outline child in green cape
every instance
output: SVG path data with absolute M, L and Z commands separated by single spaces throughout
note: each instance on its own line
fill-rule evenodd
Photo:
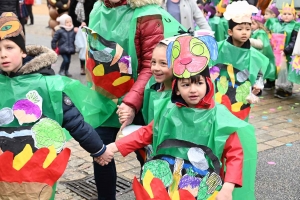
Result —
M 218 43 L 218 58 L 214 63 L 215 67 L 218 67 L 219 75 L 215 81 L 216 83 L 216 101 L 226 106 L 234 115 L 243 120 L 247 120 L 250 110 L 251 104 L 257 102 L 258 98 L 254 95 L 258 95 L 263 87 L 263 82 L 262 75 L 267 78 L 273 77 L 268 73 L 267 68 L 269 64 L 268 58 L 252 47 L 251 47 L 249 38 L 251 34 L 251 19 L 252 13 L 258 12 L 257 8 L 249 4 L 245 1 L 237 1 L 227 6 L 224 16 L 229 22 L 228 39 Z
M 264 26 L 265 20 L 263 16 L 261 15 L 261 11 L 259 11 L 256 15 L 252 16 L 252 22 L 251 26 L 252 32 L 250 40 L 251 46 L 257 49 L 258 50 L 268 58 L 269 58 L 269 64 L 268 69 L 269 73 L 273 73 L 273 78 L 270 78 L 266 80 L 266 85 L 265 83 L 264 88 L 265 90 L 269 90 L 275 87 L 275 81 L 277 72 L 276 71 L 275 59 L 270 42 L 268 35 L 267 30 Z
M 217 59 L 217 45 L 214 38 L 210 36 L 201 36 L 197 38 L 190 36 L 181 36 L 168 46 L 168 64 L 173 67 L 174 80 L 172 86 L 172 94 L 171 99 L 162 99 L 154 102 L 155 108 L 154 120 L 150 124 L 139 129 L 109 145 L 115 152 L 119 151 L 124 156 L 139 148 L 152 144 L 153 148 L 153 159 L 145 163 L 141 177 L 146 191 L 135 179 L 133 187 L 137 200 L 149 200 L 154 198 L 158 200 L 168 200 L 172 199 L 189 200 L 199 199 L 204 200 L 211 198 L 231 200 L 232 196 L 236 199 L 254 199 L 254 184 L 256 164 L 256 145 L 253 127 L 247 123 L 236 118 L 223 106 L 214 102 L 214 88 L 207 65 L 210 59 Z M 226 164 L 226 174 L 222 173 Z M 205 149 L 207 156 L 205 158 L 203 149 Z M 223 164 L 221 169 L 219 164 L 221 160 Z M 168 188 L 168 192 L 162 188 Z M 226 123 L 221 122 L 226 119 Z

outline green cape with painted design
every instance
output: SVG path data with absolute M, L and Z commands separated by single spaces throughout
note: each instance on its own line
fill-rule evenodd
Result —
M 188 160 L 186 148 L 175 148 L 163 149 L 158 152 L 156 150 L 159 144 L 168 139 L 178 139 L 206 146 L 212 149 L 213 153 L 220 159 L 222 155 L 225 143 L 230 134 L 237 131 L 243 150 L 244 157 L 243 166 L 243 188 L 236 188 L 233 193 L 233 199 L 238 200 L 242 199 L 249 200 L 255 200 L 255 192 L 254 190 L 256 169 L 257 153 L 257 145 L 253 126 L 235 117 L 223 105 L 217 104 L 213 109 L 196 109 L 184 107 L 179 107 L 174 104 L 168 99 L 162 99 L 154 102 L 155 111 L 153 129 L 153 149 L 154 155 L 170 155 Z
M 131 75 L 134 80 L 136 80 L 138 75 L 137 69 L 138 67 L 138 63 L 134 40 L 135 40 L 136 29 L 137 23 L 137 19 L 144 16 L 159 15 L 161 16 L 164 27 L 164 36 L 169 37 L 177 35 L 179 30 L 186 30 L 183 26 L 178 23 L 171 15 L 158 5 L 149 5 L 133 9 L 128 5 L 119 6 L 114 8 L 107 8 L 103 2 L 99 1 L 96 2 L 92 11 L 89 27 L 99 35 L 108 41 L 112 41 L 118 44 L 130 57 L 132 70 Z M 101 125 L 111 127 L 121 127 L 115 109 L 112 110 L 110 110 L 109 118 Z M 122 102 L 122 97 L 116 97 L 101 87 L 97 86 L 96 82 L 91 83 L 96 90 L 99 91 L 101 95 L 109 97 L 113 101 L 118 104 Z M 94 40 L 91 39 L 91 35 L 88 35 L 88 48 Z M 118 77 L 123 76 L 117 68 L 114 72 Z M 107 74 L 104 70 L 103 77 L 112 76 L 112 72 Z M 93 51 L 101 51 L 104 49 L 93 49 Z M 94 76 L 92 69 L 90 72 L 90 76 Z M 106 85 L 110 84 L 110 88 L 113 83 L 102 83 Z M 127 94 L 125 92 L 119 96 L 123 96 Z M 100 82 L 103 80 L 98 76 Z M 87 51 L 90 51 L 89 47 Z
M 267 79 L 274 80 L 277 78 L 277 75 L 275 63 L 275 59 L 273 51 L 271 46 L 270 41 L 267 34 L 264 30 L 256 30 L 251 36 L 251 38 L 258 39 L 259 39 L 262 41 L 263 45 L 263 49 L 259 50 L 259 51 L 269 59 L 269 66 L 267 67 L 267 71 L 266 73 L 270 75 Z M 273 77 L 273 78 L 271 77 L 272 75 Z

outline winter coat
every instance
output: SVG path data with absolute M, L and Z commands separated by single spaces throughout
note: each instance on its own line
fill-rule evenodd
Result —
M 34 4 L 34 0 L 25 0 L 25 4 L 28 5 L 33 5 Z
M 77 21 L 77 15 L 75 13 L 75 9 L 78 2 L 77 0 L 70 0 L 70 5 L 69 10 L 68 12 L 72 19 L 74 26 L 75 27 L 79 27 L 81 24 L 81 22 Z M 86 0 L 84 4 L 85 18 L 84 22 L 88 25 L 89 24 L 89 20 L 90 12 L 92 11 L 94 4 L 97 0 Z
M 51 42 L 51 46 L 53 50 L 54 49 L 57 47 L 59 48 L 59 53 L 62 54 L 74 54 L 75 52 L 75 44 L 74 44 L 76 32 L 75 34 L 74 29 L 67 31 L 63 28 L 62 27 L 56 31 Z
M 145 86 L 152 75 L 150 68 L 150 62 L 152 55 L 153 50 L 158 43 L 164 38 L 164 34 L 163 23 L 160 16 L 156 15 L 149 16 L 144 16 L 137 19 L 136 31 L 135 36 L 135 45 L 138 62 L 137 72 L 138 76 L 136 81 L 128 93 L 127 93 L 122 102 L 131 107 L 135 109 L 135 111 L 139 111 L 142 105 L 143 99 L 143 95 Z M 133 1 L 127 2 L 132 8 L 145 6 L 151 4 L 161 5 L 159 0 L 148 1 L 150 0 L 140 0 L 138 1 Z M 111 8 L 116 7 L 127 4 L 126 0 L 122 0 L 114 5 L 110 4 L 109 0 L 103 0 L 106 7 Z M 96 16 L 90 16 L 93 17 L 98 17 Z
M 89 124 L 85 122 L 83 117 L 79 111 L 72 102 L 67 95 L 62 92 L 63 97 L 62 108 L 63 112 L 63 116 L 62 127 L 69 131 L 71 135 L 80 145 L 84 149 L 88 152 L 93 156 L 97 157 L 101 155 L 105 152 L 106 148 L 101 139 L 97 133 Z M 51 68 L 51 64 L 55 63 L 57 59 L 57 56 L 55 52 L 43 46 L 30 45 L 26 46 L 27 56 L 23 61 L 23 65 L 17 73 L 11 72 L 9 75 L 4 72 L 1 74 L 11 77 L 21 76 L 25 76 L 29 74 L 39 73 L 45 76 L 55 75 L 55 71 Z
M 179 6 L 180 8 L 180 13 L 181 23 L 184 27 L 188 29 L 191 28 L 191 30 L 194 30 L 195 25 L 194 24 L 194 20 L 200 29 L 211 30 L 211 28 L 209 25 L 202 12 L 197 5 L 195 0 L 180 0 Z M 163 4 L 162 6 L 166 11 L 167 9 L 166 4 L 167 6 L 167 0 L 162 0 Z
M 1 16 L 3 12 L 12 12 L 16 14 L 18 17 L 19 9 L 19 0 L 0 0 L 0 14 Z
M 296 41 L 298 33 L 297 31 L 293 30 L 291 34 L 290 42 L 288 44 L 284 49 L 285 56 L 286 55 L 291 55 L 295 46 Z

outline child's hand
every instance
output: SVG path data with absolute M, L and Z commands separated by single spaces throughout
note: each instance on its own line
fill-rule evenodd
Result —
M 122 124 L 131 116 L 129 112 L 124 111 L 120 111 L 119 114 L 119 122 Z
M 216 200 L 232 200 L 232 193 L 235 185 L 231 183 L 227 182 L 225 182 L 221 190 L 216 197 Z
M 256 95 L 262 90 L 260 88 L 255 85 L 254 84 L 252 92 L 255 96 Z
M 118 109 L 116 113 L 120 116 L 124 115 L 123 114 L 123 112 L 128 113 L 129 113 L 129 116 L 125 120 L 124 122 L 122 118 L 122 122 L 119 118 L 119 120 L 122 125 L 120 129 L 121 130 L 128 125 L 132 123 L 135 116 L 135 110 L 129 106 L 124 103 L 122 103 L 119 107 L 118 105 Z

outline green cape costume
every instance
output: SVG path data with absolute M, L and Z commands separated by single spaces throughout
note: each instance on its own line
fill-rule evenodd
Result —
M 107 8 L 103 2 L 99 1 L 95 3 L 94 8 L 91 13 L 91 17 L 89 27 L 106 40 L 115 42 L 123 48 L 125 52 L 127 52 L 131 59 L 132 75 L 133 80 L 136 80 L 138 75 L 137 70 L 138 62 L 136 54 L 135 44 L 134 42 L 136 30 L 137 20 L 140 17 L 151 15 L 161 15 L 164 28 L 164 36 L 169 37 L 177 35 L 179 30 L 186 30 L 183 26 L 178 23 L 174 18 L 158 5 L 149 5 L 133 9 L 129 5 L 125 5 L 113 8 Z M 103 83 L 103 85 L 98 85 L 94 80 L 92 84 L 93 84 L 96 90 L 100 92 L 101 95 L 110 97 L 111 101 L 120 104 L 126 92 L 124 92 L 118 97 L 112 95 L 103 87 L 113 83 Z M 114 127 L 121 127 L 116 113 L 116 109 L 111 109 L 110 112 L 109 119 L 104 122 L 101 126 Z M 100 45 L 94 45 L 95 41 L 92 34 L 88 34 L 88 51 L 90 51 L 92 46 L 94 47 L 93 51 L 100 51 L 104 49 L 97 49 Z M 106 79 L 106 76 L 110 76 L 111 74 L 104 72 L 104 75 L 97 77 L 100 82 Z M 95 71 L 89 75 L 92 76 L 96 76 Z M 119 70 L 114 72 L 120 74 Z M 131 87 L 126 87 L 129 91 Z
M 250 89 L 256 83 L 257 78 L 260 71 L 264 74 L 264 79 L 269 78 L 273 78 L 274 76 L 268 69 L 269 62 L 268 58 L 255 49 L 251 47 L 250 49 L 240 48 L 233 45 L 226 41 L 218 42 L 218 57 L 214 64 L 219 66 L 219 77 L 215 80 L 216 92 L 216 101 L 223 104 L 236 116 L 241 119 L 246 120 L 250 112 L 250 105 L 246 99 L 250 93 Z
M 228 37 L 227 36 L 228 25 L 227 26 L 227 30 L 225 26 L 225 21 L 228 23 L 226 19 L 218 17 L 219 16 L 214 16 L 213 18 L 209 18 L 209 20 L 208 22 L 210 26 L 215 33 L 214 34 L 216 41 L 219 42 L 224 40 Z
M 220 160 L 227 139 L 232 132 L 237 132 L 243 149 L 244 158 L 243 165 L 243 187 L 234 189 L 233 199 L 240 200 L 240 199 L 251 200 L 255 199 L 254 190 L 256 168 L 257 152 L 252 150 L 257 148 L 254 132 L 254 128 L 249 124 L 240 120 L 232 115 L 223 105 L 217 104 L 213 109 L 195 109 L 184 107 L 179 107 L 169 101 L 171 99 L 163 99 L 154 101 L 155 111 L 153 129 L 153 149 L 154 155 L 170 155 L 179 158 L 188 159 L 187 155 L 188 149 L 184 148 L 174 148 L 162 149 L 157 153 L 157 147 L 164 141 L 168 139 L 175 139 L 182 140 L 209 147 Z
M 285 48 L 289 43 L 291 38 L 291 35 L 293 31 L 297 31 L 298 32 L 300 28 L 300 23 L 296 22 L 297 21 L 292 21 L 288 23 L 280 23 L 280 21 L 276 18 L 269 18 L 265 24 L 265 25 L 271 32 L 272 33 L 277 33 L 286 34 L 285 44 Z M 288 80 L 295 83 L 300 83 L 300 78 L 296 70 L 293 70 L 293 68 L 290 64 L 291 60 L 291 55 L 286 55 L 288 70 Z
M 44 76 L 40 74 L 28 74 L 10 78 L 0 74 L 0 85 L 2 97 L 6 97 L 0 99 L 1 127 L 0 136 L 8 136 L 5 130 L 10 132 L 15 130 L 15 137 L 30 138 L 32 138 L 33 131 L 36 138 L 36 145 L 31 147 L 33 148 L 53 145 L 59 150 L 67 140 L 71 139 L 69 133 L 61 128 L 63 116 L 62 104 L 63 100 L 62 91 L 69 97 L 84 117 L 85 121 L 92 125 L 93 127 L 97 127 L 105 121 L 109 115 L 107 113 L 110 109 L 114 109 L 116 105 L 96 92 L 83 85 L 78 81 L 62 76 Z M 38 123 L 39 117 L 36 117 L 37 121 L 36 122 L 19 124 L 20 120 L 26 121 L 30 116 L 25 114 L 25 120 L 21 118 L 17 118 L 12 115 L 8 117 L 8 111 L 15 108 L 15 110 L 23 108 L 25 112 L 29 112 L 33 105 L 28 100 L 29 96 L 26 94 L 31 91 L 36 91 L 42 99 L 42 106 L 40 109 L 42 114 L 41 119 Z M 25 148 L 19 146 L 9 146 L 15 151 Z M 47 126 L 40 121 L 46 119 L 50 122 L 50 126 Z M 53 194 L 51 199 L 54 199 L 56 184 L 53 187 Z M 51 133 L 50 136 L 46 130 L 46 133 L 40 130 L 50 129 Z M 31 134 L 26 130 L 33 125 Z M 30 108 L 23 106 L 29 103 Z M 42 140 L 37 136 L 40 134 L 40 138 L 44 138 L 47 140 Z M 38 97 L 34 95 L 32 99 L 37 98 Z M 101 106 L 99 102 L 103 103 Z M 33 144 L 28 140 L 31 145 Z M 36 94 L 35 92 L 30 94 Z M 55 132 L 54 130 L 59 130 Z
M 148 82 L 145 88 L 144 95 L 144 99 L 143 103 L 142 112 L 144 119 L 145 123 L 148 124 L 154 119 L 154 101 L 159 99 L 170 98 L 171 96 L 171 90 L 168 90 L 159 92 L 152 88 L 156 83 L 154 77 L 152 76 Z
M 270 78 L 267 79 L 274 80 L 277 78 L 277 71 L 275 63 L 275 59 L 272 48 L 270 42 L 270 41 L 267 34 L 264 30 L 256 30 L 257 31 L 254 31 L 250 38 L 259 39 L 263 42 L 263 49 L 259 50 L 257 51 L 259 51 L 269 59 L 269 65 L 267 71 L 268 71 L 267 73 L 271 75 L 269 76 L 273 75 L 273 78 L 268 77 Z

